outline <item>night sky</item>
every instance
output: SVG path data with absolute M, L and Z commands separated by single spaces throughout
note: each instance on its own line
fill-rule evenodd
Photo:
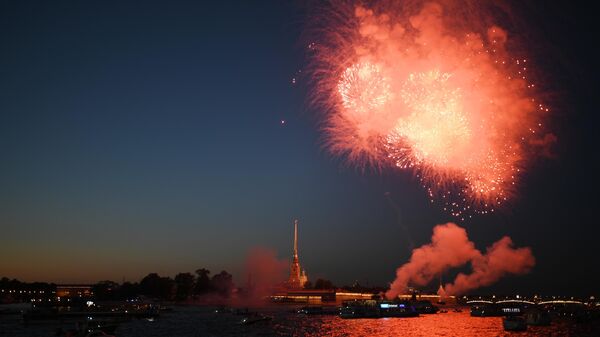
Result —
M 306 5 L 301 3 L 245 1 L 235 2 L 159 1 L 1 1 L 0 16 L 0 275 L 27 281 L 94 282 L 103 279 L 136 281 L 152 271 L 168 276 L 205 267 L 216 273 L 225 268 L 243 286 L 242 266 L 248 249 L 257 246 L 272 248 L 283 259 L 291 255 L 293 219 L 300 219 L 300 259 L 310 278 L 324 277 L 340 285 L 354 283 L 384 285 L 393 280 L 396 267 L 406 262 L 410 252 L 404 225 L 417 246 L 429 242 L 433 225 L 455 220 L 430 201 L 411 173 L 360 171 L 329 155 L 323 147 L 314 108 L 309 107 L 307 78 L 297 72 L 306 68 Z M 480 250 L 508 234 L 518 246 L 530 246 L 538 262 L 530 274 L 506 278 L 484 291 L 587 295 L 598 292 L 598 199 L 597 120 L 598 56 L 592 14 L 572 5 L 530 1 L 516 10 L 535 28 L 531 34 L 543 47 L 534 51 L 531 60 L 547 72 L 547 84 L 553 112 L 548 123 L 558 138 L 555 159 L 540 159 L 525 173 L 517 198 L 502 212 L 460 223 Z M 386 196 L 386 191 L 401 211 L 399 215 Z

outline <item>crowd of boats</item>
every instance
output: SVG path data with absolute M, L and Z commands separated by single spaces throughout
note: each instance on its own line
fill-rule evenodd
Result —
M 505 301 L 496 303 L 489 302 L 471 303 L 470 308 L 470 316 L 475 317 L 502 317 L 504 329 L 508 331 L 524 331 L 529 326 L 549 326 L 554 319 L 567 318 L 573 319 L 578 322 L 585 322 L 600 319 L 600 311 L 596 308 L 592 308 L 582 305 L 563 303 L 538 304 L 525 301 Z M 460 306 L 449 307 L 433 305 L 430 301 L 396 301 L 374 300 L 355 300 L 343 302 L 339 310 L 339 316 L 344 319 L 363 318 L 408 317 L 415 317 L 424 314 L 446 313 L 451 310 L 457 312 L 463 311 Z M 300 312 L 311 312 L 303 308 Z
M 600 315 L 598 309 L 575 305 L 541 305 L 529 302 L 513 302 L 509 301 L 502 303 L 472 303 L 470 307 L 460 306 L 437 306 L 428 301 L 394 301 L 370 299 L 368 300 L 354 300 L 341 302 L 341 306 L 328 306 L 310 305 L 294 309 L 294 313 L 301 315 L 337 315 L 343 319 L 408 318 L 431 314 L 443 314 L 451 312 L 461 312 L 468 309 L 471 317 L 497 317 L 502 318 L 503 328 L 507 331 L 522 331 L 527 330 L 528 326 L 547 326 L 552 324 L 553 320 L 568 318 L 580 321 L 600 320 Z M 270 322 L 274 317 L 256 312 L 251 312 L 245 309 L 218 308 L 214 313 L 229 313 L 242 316 L 239 323 L 245 325 Z
M 445 314 L 469 310 L 471 317 L 501 317 L 504 329 L 508 331 L 520 331 L 527 330 L 528 326 L 550 326 L 554 320 L 569 318 L 578 322 L 593 321 L 597 322 L 600 318 L 600 310 L 596 307 L 555 303 L 541 304 L 525 301 L 500 301 L 496 303 L 488 301 L 475 301 L 468 303 L 470 306 L 435 304 L 426 300 L 407 300 L 358 299 L 343 301 L 340 306 L 312 305 L 291 308 L 291 313 L 299 315 L 336 315 L 344 319 L 409 318 L 433 314 Z M 109 303 L 97 304 L 89 301 L 83 306 L 32 306 L 28 309 L 19 311 L 24 324 L 52 321 L 61 323 L 54 336 L 82 337 L 113 336 L 119 324 L 132 319 L 143 319 L 151 321 L 158 317 L 162 311 L 168 311 L 173 309 L 154 304 L 146 303 Z M 238 322 L 243 325 L 266 324 L 273 320 L 273 316 L 257 311 L 252 311 L 247 308 L 220 307 L 214 310 L 215 314 L 230 314 L 239 316 Z M 17 314 L 17 311 L 3 308 L 0 314 L 4 315 Z M 62 328 L 69 325 L 68 329 Z
M 58 305 L 54 304 L 44 305 L 28 305 L 24 304 L 20 306 L 4 307 L 0 313 L 3 316 L 21 316 L 24 325 L 45 324 L 53 324 L 57 326 L 54 336 L 75 337 L 96 337 L 100 336 L 109 337 L 114 336 L 114 332 L 121 323 L 135 319 L 143 319 L 152 321 L 158 317 L 161 312 L 172 310 L 171 308 L 150 303 L 130 302 L 107 302 L 100 304 L 91 301 L 87 301 L 82 304 L 68 305 Z

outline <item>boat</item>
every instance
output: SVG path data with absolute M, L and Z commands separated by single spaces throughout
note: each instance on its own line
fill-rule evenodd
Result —
M 299 308 L 297 312 L 298 314 L 311 315 L 322 315 L 324 312 L 323 307 L 319 306 L 306 306 Z
M 103 331 L 97 330 L 99 331 L 94 331 L 89 333 L 84 336 L 86 337 L 116 337 L 113 335 L 109 335 L 103 332 Z
M 158 307 L 158 311 L 161 312 L 172 312 L 174 311 L 173 307 L 160 305 Z
M 109 334 L 101 330 L 94 330 L 86 332 L 86 331 L 69 330 L 65 332 L 65 331 L 60 330 L 55 334 L 55 336 L 74 337 L 115 337 L 115 335 Z
M 504 316 L 502 312 L 496 305 L 492 304 L 478 304 L 471 306 L 470 313 L 471 316 L 476 317 L 499 317 Z
M 380 313 L 380 317 L 415 317 L 419 316 L 419 311 L 413 306 L 407 303 L 385 302 L 379 303 Z
M 83 310 L 79 311 L 71 310 L 58 310 L 58 308 L 35 308 L 23 313 L 22 316 L 24 322 L 46 320 L 55 320 L 78 319 L 91 317 L 94 318 L 117 319 L 127 319 L 136 318 L 140 319 L 147 318 L 155 318 L 159 316 L 159 311 L 152 308 L 135 310 L 119 309 L 114 309 L 102 311 L 94 310 Z
M 264 315 L 258 314 L 254 314 L 243 318 L 240 322 L 240 324 L 245 325 L 249 325 L 261 322 L 267 322 L 272 320 L 272 318 L 273 317 Z
M 218 314 L 222 314 L 226 313 L 229 314 L 234 313 L 234 310 L 232 308 L 224 307 L 219 307 L 214 310 L 214 313 Z
M 236 315 L 247 315 L 252 314 L 247 307 L 245 308 L 237 308 L 234 310 L 232 310 L 232 313 Z
M 434 314 L 438 312 L 439 308 L 431 303 L 430 301 L 422 300 L 420 301 L 411 301 L 410 303 L 416 310 L 419 314 Z
M 340 317 L 345 319 L 352 318 L 376 318 L 380 317 L 380 312 L 378 307 L 376 301 L 372 300 L 355 300 L 343 302 L 342 306 L 339 313 Z
M 503 327 L 505 331 L 523 331 L 527 330 L 527 326 L 526 322 L 524 318 L 520 316 L 508 316 L 503 318 Z
M 338 311 L 336 307 L 330 306 L 306 306 L 302 307 L 296 311 L 297 314 L 308 315 L 334 315 L 338 314 Z
M 55 335 L 58 336 L 74 337 L 103 336 L 113 336 L 115 331 L 118 326 L 118 322 L 110 321 L 102 321 L 91 319 L 93 320 L 87 320 L 82 323 L 78 322 L 76 324 L 76 328 L 65 331 L 61 328 L 57 329 Z
M 360 300 L 359 300 L 352 301 L 345 301 L 340 309 L 340 317 L 345 319 L 360 318 L 374 318 L 397 317 L 415 317 L 419 316 L 419 312 L 414 307 L 408 303 L 397 302 L 393 301 Z
M 91 319 L 93 320 L 87 320 L 87 321 L 84 325 L 84 330 L 88 332 L 99 331 L 101 331 L 109 335 L 115 334 L 114 333 L 118 326 L 118 323 L 114 321 L 103 321 L 97 320 Z

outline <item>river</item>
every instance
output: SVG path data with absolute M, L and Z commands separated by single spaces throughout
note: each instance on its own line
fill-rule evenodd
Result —
M 589 323 L 579 324 L 567 319 L 553 321 L 551 326 L 543 327 L 529 327 L 527 332 L 515 333 L 505 332 L 502 327 L 502 319 L 498 317 L 471 317 L 467 307 L 461 312 L 448 312 L 409 318 L 351 319 L 342 319 L 335 315 L 301 315 L 294 313 L 291 307 L 273 307 L 260 309 L 260 313 L 274 317 L 271 321 L 260 322 L 250 325 L 243 325 L 239 323 L 244 316 L 227 313 L 215 313 L 214 308 L 204 307 L 177 307 L 171 312 L 166 312 L 153 321 L 143 320 L 134 320 L 121 323 L 114 334 L 118 337 L 157 337 L 264 336 L 428 336 L 527 336 L 600 336 L 597 322 L 593 325 Z M 54 336 L 59 324 L 55 322 L 40 323 L 24 325 L 17 315 L 0 317 L 0 336 L 21 337 L 43 337 Z M 74 323 L 65 323 L 62 327 L 74 326 Z

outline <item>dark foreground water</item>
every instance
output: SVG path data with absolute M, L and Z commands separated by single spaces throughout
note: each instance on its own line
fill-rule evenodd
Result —
M 512 333 L 505 332 L 502 327 L 502 319 L 497 317 L 482 318 L 470 316 L 467 309 L 459 313 L 455 312 L 441 313 L 413 318 L 351 319 L 342 319 L 335 315 L 305 316 L 292 313 L 291 307 L 278 307 L 263 309 L 259 312 L 272 316 L 273 320 L 269 322 L 259 322 L 252 325 L 243 325 L 239 323 L 244 316 L 229 314 L 215 314 L 211 308 L 203 307 L 175 307 L 172 312 L 164 313 L 156 321 L 136 320 L 121 323 L 114 334 L 118 337 L 142 337 L 167 336 L 171 337 L 222 336 L 482 336 L 600 336 L 598 325 L 576 323 L 570 320 L 555 320 L 549 327 L 529 327 L 528 332 Z M 0 336 L 25 337 L 42 337 L 54 336 L 58 323 L 54 322 L 38 323 L 25 326 L 17 316 L 5 317 L 0 316 Z M 64 323 L 63 327 L 75 326 L 72 323 Z

